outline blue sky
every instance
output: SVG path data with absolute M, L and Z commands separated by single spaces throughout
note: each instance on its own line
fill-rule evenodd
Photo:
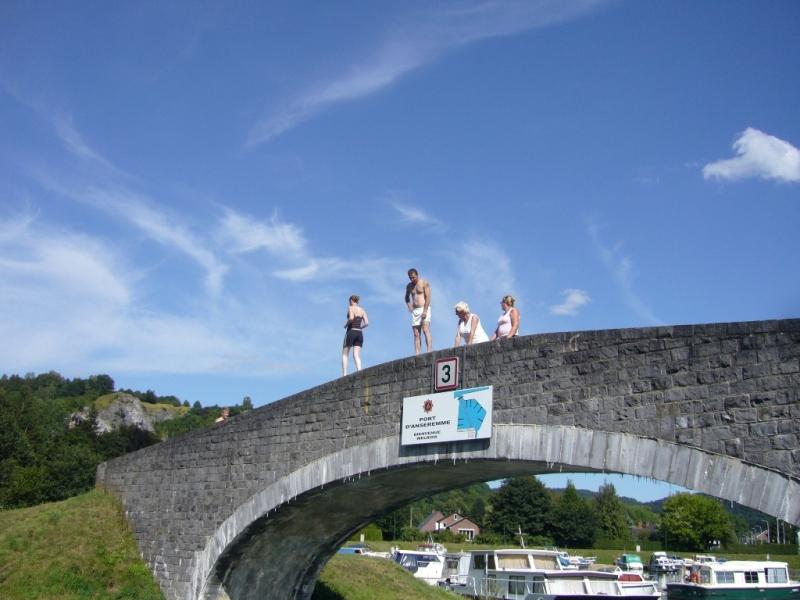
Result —
M 411 354 L 411 331 L 402 300 L 408 267 L 416 266 L 432 286 L 434 347 L 450 346 L 456 332 L 452 304 L 465 299 L 491 332 L 504 294 L 517 296 L 524 333 L 800 316 L 798 219 L 800 215 L 800 2 L 508 1 L 430 3 L 3 2 L 0 11 L 0 335 L 0 365 L 6 374 L 56 370 L 69 377 L 108 372 L 119 386 L 150 390 L 208 404 L 233 404 L 248 394 L 258 406 L 337 377 L 347 296 L 358 293 L 370 318 L 363 355 L 366 366 Z

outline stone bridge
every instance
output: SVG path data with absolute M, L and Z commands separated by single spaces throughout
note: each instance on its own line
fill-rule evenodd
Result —
M 216 425 L 109 461 L 98 468 L 97 482 L 120 497 L 143 554 L 168 600 L 233 599 L 308 599 L 325 562 L 351 534 L 384 513 L 411 501 L 455 487 L 524 473 L 571 472 L 615 472 L 656 479 L 741 503 L 800 526 L 800 319 L 790 320 L 543 334 L 440 351 L 383 364 L 291 396 Z M 402 398 L 431 393 L 434 359 L 458 355 L 461 366 L 461 387 L 493 385 L 494 405 L 492 439 L 411 446 L 399 444 Z

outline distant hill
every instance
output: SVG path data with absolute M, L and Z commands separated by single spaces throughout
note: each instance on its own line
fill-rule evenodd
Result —
M 775 518 L 759 511 L 735 502 L 725 501 L 720 500 L 723 507 L 733 517 L 738 536 L 744 536 L 753 529 L 761 530 L 766 528 L 765 520 L 774 528 L 776 522 Z M 620 499 L 627 509 L 644 509 L 655 514 L 661 514 L 666 497 L 652 501 L 642 502 L 632 498 L 620 496 Z M 591 490 L 579 489 L 577 494 L 586 499 L 593 499 L 598 493 Z M 556 493 L 563 493 L 563 487 L 551 490 Z M 771 535 L 775 540 L 775 533 Z

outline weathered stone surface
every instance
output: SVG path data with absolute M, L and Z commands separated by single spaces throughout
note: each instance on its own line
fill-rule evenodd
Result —
M 124 393 L 117 393 L 111 403 L 96 414 L 95 428 L 98 433 L 107 433 L 118 429 L 124 426 L 134 426 L 152 433 L 155 431 L 154 424 L 175 418 L 177 412 L 161 405 L 150 405 L 146 408 L 138 398 L 130 394 Z M 70 423 L 76 423 L 90 418 L 90 407 L 85 407 L 81 411 L 72 414 Z
M 201 598 L 308 598 L 323 564 L 349 534 L 377 516 L 410 500 L 467 483 L 518 474 L 560 471 L 612 471 L 664 480 L 744 504 L 800 524 L 800 371 L 800 320 L 790 320 L 536 335 L 442 351 L 383 364 L 300 393 L 204 430 L 108 462 L 99 467 L 97 481 L 120 496 L 143 554 L 169 600 L 197 600 Z M 398 440 L 402 398 L 430 392 L 433 361 L 442 356 L 460 356 L 463 386 L 494 385 L 494 438 L 457 444 L 401 447 Z

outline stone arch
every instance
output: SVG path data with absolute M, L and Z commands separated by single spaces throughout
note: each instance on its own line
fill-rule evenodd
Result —
M 567 426 L 535 425 L 495 425 L 491 443 L 476 441 L 465 444 L 400 447 L 397 436 L 389 436 L 329 454 L 282 477 L 245 501 L 218 527 L 203 550 L 196 553 L 188 600 L 227 598 L 243 599 L 266 597 L 300 599 L 309 599 L 322 566 L 349 535 L 381 514 L 421 497 L 470 483 L 526 473 L 536 474 L 559 471 L 612 472 L 657 479 L 742 504 L 795 524 L 800 524 L 800 483 L 776 471 L 701 449 L 627 433 L 608 432 Z M 324 518 L 334 514 L 339 520 Z

